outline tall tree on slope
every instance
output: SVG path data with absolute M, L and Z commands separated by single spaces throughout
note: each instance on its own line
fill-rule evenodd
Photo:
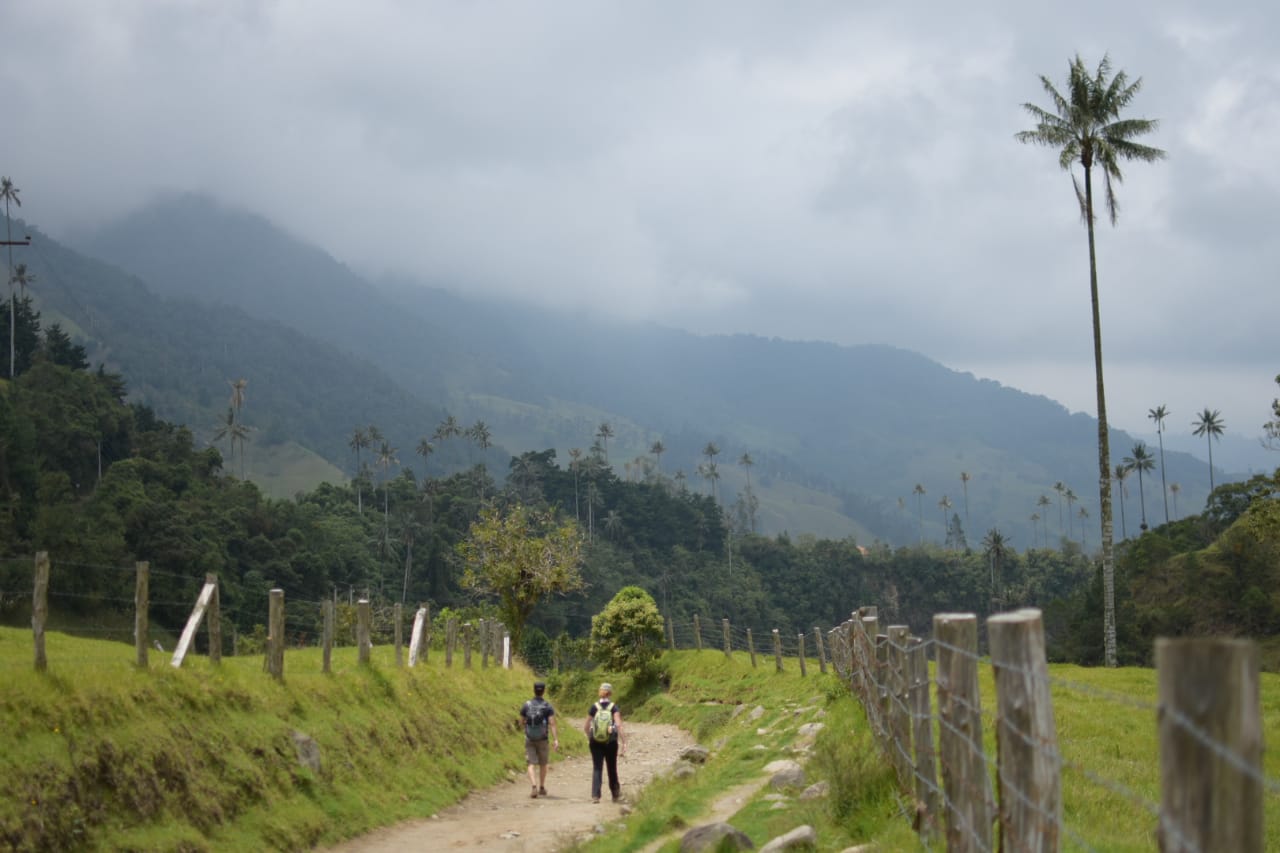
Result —
M 1121 113 L 1128 107 L 1141 89 L 1141 77 L 1131 83 L 1123 70 L 1112 75 L 1109 58 L 1104 57 L 1092 74 L 1078 55 L 1070 62 L 1065 97 L 1043 74 L 1040 79 L 1052 105 L 1051 111 L 1029 103 L 1023 105 L 1037 124 L 1033 129 L 1016 134 L 1019 142 L 1048 146 L 1058 151 L 1060 167 L 1069 172 L 1079 162 L 1084 174 L 1084 190 L 1072 174 L 1076 197 L 1087 229 L 1097 405 L 1099 482 L 1104 606 L 1104 661 L 1109 668 L 1117 666 L 1114 561 L 1112 536 L 1111 469 L 1103 374 L 1102 345 L 1094 229 L 1093 168 L 1099 166 L 1104 179 L 1106 205 L 1113 227 L 1119 214 L 1113 186 L 1122 180 L 1120 161 L 1153 162 L 1165 158 L 1165 151 L 1133 141 L 1157 128 L 1156 120 L 1121 118 Z

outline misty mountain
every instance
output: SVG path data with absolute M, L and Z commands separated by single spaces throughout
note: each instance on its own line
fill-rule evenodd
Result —
M 512 452 L 547 448 L 588 448 L 603 420 L 614 427 L 608 455 L 620 474 L 649 457 L 651 443 L 660 438 L 669 450 L 659 462 L 668 475 L 683 470 L 691 488 L 706 488 L 695 474 L 707 442 L 719 445 L 720 492 L 731 502 L 749 475 L 760 492 L 766 529 L 798 531 L 784 505 L 794 499 L 854 521 L 842 529 L 901 544 L 920 538 L 941 542 L 947 518 L 959 516 L 972 543 L 996 525 L 1023 548 L 1068 528 L 1055 483 L 1070 487 L 1087 513 L 1095 547 L 1097 523 L 1096 421 L 1049 400 L 955 371 L 913 352 L 882 346 L 842 346 L 747 336 L 702 336 L 657 326 L 554 312 L 531 304 L 495 304 L 408 280 L 369 283 L 319 249 L 299 241 L 263 219 L 196 196 L 173 196 L 115 222 L 78 241 L 82 250 L 132 272 L 160 296 L 218 306 L 218 315 L 270 323 L 379 370 L 422 407 L 488 422 L 497 440 Z M 1186 453 L 1166 452 L 1167 479 L 1180 484 L 1179 515 L 1199 510 L 1207 494 L 1208 467 Z M 1145 476 L 1147 521 L 1163 520 L 1158 468 Z M 1141 510 L 1136 476 L 1127 481 L 1126 526 L 1135 533 Z M 1129 454 L 1136 439 L 1116 431 L 1111 438 L 1115 463 Z M 331 439 L 316 451 L 341 465 L 346 453 Z M 330 391 L 338 400 L 362 392 L 336 381 Z M 744 453 L 755 460 L 751 472 L 736 463 Z M 351 413 L 342 430 L 369 419 Z M 292 416 L 306 421 L 312 413 L 304 407 Z M 1041 494 L 1051 498 L 1052 506 L 1036 505 Z M 1033 534 L 1030 515 L 1044 518 Z M 256 376 L 246 365 L 236 375 Z

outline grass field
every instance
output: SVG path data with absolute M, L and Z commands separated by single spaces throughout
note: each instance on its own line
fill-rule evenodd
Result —
M 335 649 L 333 675 L 322 675 L 317 649 L 289 650 L 283 685 L 266 677 L 260 657 L 227 658 L 219 668 L 198 657 L 176 671 L 157 653 L 147 671 L 134 669 L 131 645 L 48 635 L 49 673 L 34 673 L 30 631 L 0 627 L 0 850 L 228 850 L 305 849 L 408 818 L 430 815 L 470 791 L 520 772 L 523 762 L 512 712 L 527 695 L 532 675 L 526 668 L 445 669 L 439 652 L 415 670 L 396 669 L 391 648 L 375 647 L 372 667 L 357 667 L 353 648 Z M 652 785 L 638 798 L 632 817 L 588 845 L 589 851 L 631 851 L 697 823 L 699 815 L 722 791 L 760 775 L 767 762 L 792 755 L 801 722 L 823 720 L 808 766 L 809 781 L 827 780 L 829 796 L 775 809 L 764 788 L 732 821 L 759 843 L 805 822 L 815 827 L 823 851 L 875 840 L 883 850 L 919 849 L 907 816 L 911 802 L 899 793 L 859 706 L 835 676 L 800 676 L 792 659 L 780 675 L 770 663 L 754 670 L 745 655 L 689 651 L 665 656 L 667 687 L 612 677 L 629 720 L 677 723 L 714 752 L 694 777 Z M 1054 713 L 1063 760 L 1063 850 L 1155 850 L 1153 804 L 1159 800 L 1154 671 L 1137 669 L 1108 670 L 1053 666 Z M 552 701 L 565 706 L 587 705 L 602 674 L 572 673 L 549 678 Z M 1263 736 L 1273 744 L 1280 738 L 1280 676 L 1262 676 Z M 1266 793 L 1267 849 L 1280 849 L 1280 797 Z M 987 755 L 995 757 L 990 668 L 982 666 Z M 320 749 L 319 771 L 301 765 L 294 734 L 309 736 Z M 1264 772 L 1269 781 L 1280 777 L 1280 754 L 1266 753 Z M 757 721 L 748 712 L 757 705 L 765 710 Z M 571 739 L 570 754 L 585 749 Z

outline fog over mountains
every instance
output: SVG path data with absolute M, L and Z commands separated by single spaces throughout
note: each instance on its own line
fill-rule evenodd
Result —
M 136 396 L 207 437 L 225 404 L 226 379 L 249 378 L 246 421 L 262 425 L 255 452 L 292 442 L 350 474 L 354 467 L 345 440 L 355 426 L 376 422 L 399 446 L 402 465 L 421 467 L 411 448 L 449 412 L 465 424 L 483 419 L 494 436 L 489 469 L 501 479 L 508 455 L 554 447 L 563 466 L 570 448 L 589 448 L 602 421 L 613 425 L 608 458 L 619 476 L 640 476 L 657 439 L 668 449 L 656 463 L 666 477 L 682 470 L 688 489 L 708 490 L 696 471 L 707 442 L 719 445 L 720 495 L 730 505 L 751 476 L 765 532 L 811 533 L 901 544 L 943 540 L 947 521 L 958 516 L 972 545 L 997 526 L 1021 549 L 1046 538 L 1051 544 L 1073 524 L 1072 538 L 1097 545 L 1096 422 L 1051 400 L 957 372 L 913 352 L 885 346 L 841 346 L 739 335 L 707 336 L 512 303 L 494 304 L 411 280 L 369 282 L 319 249 L 295 239 L 260 217 L 199 196 L 170 196 L 94 232 L 73 236 L 74 253 L 43 235 L 32 265 L 49 267 L 42 299 L 90 344 L 91 355 L 123 370 Z M 1166 480 L 1179 483 L 1178 515 L 1200 510 L 1207 494 L 1208 468 L 1166 436 Z M 1090 517 L 1062 523 L 1056 482 L 1070 488 Z M 1163 521 L 1158 468 L 1145 482 L 1148 521 Z M 1129 478 L 1125 510 L 1129 532 L 1135 532 L 1140 509 L 1135 478 Z M 1137 438 L 1117 431 L 1111 438 L 1116 462 L 1129 453 Z M 437 461 L 443 467 L 473 464 L 476 456 L 456 448 Z M 1040 510 L 1043 520 L 1034 533 L 1030 516 Z M 738 463 L 745 453 L 755 462 L 749 471 Z M 1055 506 L 1036 506 L 1042 494 Z

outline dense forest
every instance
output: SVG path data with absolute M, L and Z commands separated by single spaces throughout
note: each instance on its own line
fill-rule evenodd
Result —
M 965 531 L 960 511 L 950 514 L 946 542 L 893 549 L 883 544 L 756 533 L 751 487 L 732 504 L 664 473 L 659 446 L 651 463 L 619 477 L 609 460 L 607 430 L 588 451 L 560 461 L 554 450 L 522 453 L 500 471 L 462 447 L 453 452 L 476 463 L 436 475 L 431 456 L 442 446 L 470 444 L 483 451 L 489 438 L 447 416 L 420 446 L 422 476 L 401 464 L 374 424 L 352 425 L 350 443 L 360 474 L 344 485 L 326 484 L 288 500 L 270 499 L 238 475 L 234 460 L 251 438 L 239 419 L 242 387 L 231 381 L 226 422 L 217 446 L 200 446 L 187 428 L 159 419 L 148 407 L 128 402 L 123 377 L 89 365 L 85 351 L 54 322 L 45 327 L 29 296 L 16 299 L 13 379 L 0 382 L 0 616 L 20 623 L 30 602 L 31 554 L 48 550 L 57 568 L 53 588 L 75 592 L 55 600 L 66 615 L 94 624 L 131 604 L 132 578 L 123 569 L 145 559 L 157 570 L 152 583 L 154 619 L 179 627 L 205 573 L 219 574 L 225 616 L 246 636 L 266 622 L 267 590 L 282 587 L 291 602 L 367 594 L 378 602 L 431 603 L 434 609 L 492 614 L 493 604 L 463 589 L 457 548 L 484 507 L 539 506 L 577 523 L 583 540 L 583 590 L 545 602 L 532 616 L 526 644 L 561 634 L 586 636 L 591 619 L 623 585 L 649 589 L 665 613 L 684 619 L 695 613 L 751 626 L 799 631 L 840 622 L 856 605 L 874 603 L 888 619 L 927 633 L 934 612 L 964 610 L 981 614 L 1030 604 L 1045 608 L 1053 658 L 1098 664 L 1102 649 L 1100 586 L 1092 561 L 1070 537 L 1018 552 L 999 530 Z M 1155 634 L 1222 632 L 1267 637 L 1280 634 L 1280 479 L 1262 476 L 1216 488 L 1204 513 L 1154 527 L 1119 548 L 1121 662 L 1148 663 Z M 0 375 L 9 376 L 9 303 L 0 310 L 4 354 Z

